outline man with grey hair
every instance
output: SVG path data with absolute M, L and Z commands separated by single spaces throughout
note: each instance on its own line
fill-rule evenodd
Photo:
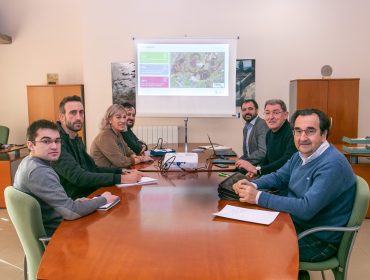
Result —
M 247 177 L 252 177 L 256 175 L 264 175 L 275 171 L 284 165 L 297 150 L 295 146 L 291 127 L 288 121 L 288 114 L 286 105 L 281 99 L 272 99 L 267 101 L 266 102 L 264 108 L 264 118 L 269 129 L 266 135 L 266 149 L 267 147 L 266 155 L 259 165 L 254 165 L 248 161 L 242 166 L 247 172 Z

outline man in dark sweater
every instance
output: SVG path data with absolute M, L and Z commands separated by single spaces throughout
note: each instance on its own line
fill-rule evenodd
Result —
M 93 160 L 87 153 L 84 145 L 81 139 L 76 133 L 81 130 L 84 120 L 84 108 L 80 97 L 76 96 L 68 96 L 62 100 L 59 107 L 60 115 L 60 122 L 57 122 L 58 127 L 62 141 L 62 148 L 60 157 L 58 161 L 54 162 L 53 167 L 59 176 L 62 184 L 67 194 L 74 199 L 86 196 L 90 194 L 100 187 L 123 183 L 135 183 L 139 181 L 141 177 L 140 173 L 134 170 L 130 171 L 119 168 L 102 167 L 98 167 Z
M 294 143 L 292 130 L 288 121 L 287 122 L 288 115 L 287 108 L 284 102 L 279 99 L 274 99 L 266 101 L 264 109 L 264 116 L 269 130 L 266 135 L 266 155 L 259 165 L 254 165 L 249 162 L 242 167 L 248 172 L 246 177 L 252 177 L 256 175 L 264 175 L 276 171 L 286 163 L 297 150 Z
M 132 129 L 135 123 L 136 112 L 135 108 L 132 104 L 128 103 L 123 103 L 122 105 L 125 109 L 127 113 L 127 131 L 122 132 L 122 135 L 124 140 L 131 150 L 137 155 L 141 155 L 147 150 L 147 146 L 144 141 L 139 140 L 137 136 L 133 133 Z

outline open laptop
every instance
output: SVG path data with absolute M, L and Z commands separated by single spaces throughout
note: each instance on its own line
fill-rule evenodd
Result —
M 207 135 L 211 146 L 215 156 L 221 157 L 228 156 L 237 156 L 237 154 L 233 151 L 231 149 L 229 150 L 222 150 L 216 151 L 209 135 Z

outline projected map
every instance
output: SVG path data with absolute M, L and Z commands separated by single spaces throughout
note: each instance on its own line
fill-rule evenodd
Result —
M 172 52 L 170 59 L 170 88 L 225 88 L 225 53 L 221 52 Z

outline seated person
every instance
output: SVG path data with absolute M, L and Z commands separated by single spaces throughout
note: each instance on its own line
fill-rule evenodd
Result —
M 329 134 L 330 122 L 328 118 L 322 111 L 315 109 L 297 110 L 293 115 L 291 121 L 293 125 L 294 141 L 298 150 L 284 166 L 275 172 L 261 177 L 251 182 L 245 179 L 238 181 L 233 187 L 234 191 L 240 196 L 240 201 L 249 203 L 275 210 L 290 213 L 298 234 L 308 229 L 321 226 L 328 226 L 341 227 L 346 225 L 351 214 L 356 190 L 356 178 L 349 163 L 343 154 L 338 151 L 335 147 L 326 141 Z M 336 254 L 342 236 L 341 232 L 322 231 L 306 236 L 298 241 L 300 261 L 312 262 L 325 260 Z M 279 196 L 262 191 L 258 189 L 268 189 L 272 187 L 287 191 L 287 196 Z
M 127 145 L 123 139 L 121 134 L 126 128 L 126 112 L 122 105 L 114 104 L 108 108 L 102 121 L 100 133 L 95 138 L 91 146 L 90 153 L 97 165 L 105 167 L 118 167 L 127 168 L 133 165 L 143 162 L 151 161 L 152 159 L 147 156 L 137 156 Z
M 105 192 L 99 197 L 95 199 L 79 199 L 73 200 L 67 196 L 57 174 L 51 167 L 50 162 L 56 161 L 59 157 L 61 152 L 61 140 L 56 124 L 50 121 L 44 120 L 39 120 L 32 123 L 27 130 L 27 144 L 30 154 L 22 160 L 15 175 L 14 184 L 14 188 L 26 193 L 36 198 L 40 205 L 43 223 L 46 232 L 48 236 L 52 235 L 59 224 L 63 219 L 70 220 L 77 219 L 94 211 L 99 207 L 107 203 L 113 202 L 118 197 L 107 192 Z
M 137 136 L 133 133 L 132 129 L 135 123 L 136 112 L 135 108 L 132 104 L 128 103 L 123 103 L 122 105 L 125 109 L 127 113 L 127 129 L 122 132 L 122 135 L 124 140 L 127 144 L 137 155 L 141 155 L 148 149 L 146 143 L 140 140 L 139 140 Z
M 120 168 L 102 167 L 98 167 L 93 160 L 87 153 L 84 145 L 77 133 L 81 130 L 84 120 L 84 108 L 80 97 L 76 96 L 68 96 L 63 99 L 59 106 L 59 116 L 60 120 L 57 124 L 62 142 L 61 154 L 58 160 L 53 162 L 52 166 L 59 176 L 61 182 L 68 196 L 74 199 L 86 196 L 103 186 L 111 186 L 115 184 L 126 183 L 135 183 L 139 181 L 141 177 L 141 173 L 134 170 L 131 171 Z
M 241 112 L 242 116 L 246 123 L 243 130 L 243 154 L 237 162 L 236 165 L 240 167 L 247 161 L 254 165 L 258 165 L 265 158 L 266 154 L 266 134 L 268 130 L 265 120 L 260 118 L 258 115 L 258 103 L 253 99 L 247 99 L 242 102 L 241 108 Z
M 272 99 L 265 102 L 264 113 L 266 123 L 269 129 L 266 135 L 266 155 L 259 165 L 253 165 L 250 161 L 237 162 L 236 167 L 247 173 L 247 177 L 251 178 L 256 175 L 261 175 L 268 174 L 277 170 L 285 164 L 297 150 L 294 144 L 292 131 L 289 122 L 287 121 L 288 115 L 287 108 L 284 102 L 279 99 Z

